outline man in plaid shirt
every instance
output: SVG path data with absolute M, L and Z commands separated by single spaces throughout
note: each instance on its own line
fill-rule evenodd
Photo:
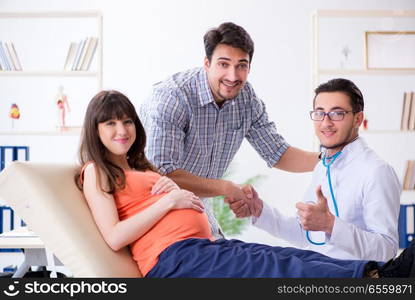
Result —
M 245 137 L 269 166 L 292 172 L 312 171 L 318 160 L 318 154 L 301 150 L 290 146 L 277 132 L 274 122 L 269 122 L 264 102 L 257 97 L 252 87 L 247 81 L 255 45 L 248 34 L 241 26 L 228 22 L 206 32 L 204 39 L 206 55 L 203 67 L 189 70 L 175 74 L 166 80 L 155 85 L 151 96 L 142 104 L 139 113 L 147 134 L 146 156 L 158 168 L 160 172 L 174 180 L 180 187 L 191 191 L 200 197 L 211 197 L 223 195 L 228 203 L 238 202 L 235 212 L 238 217 L 251 216 L 250 209 L 246 202 L 247 197 L 252 197 L 252 192 L 249 186 L 243 187 L 230 181 L 220 179 L 223 175 L 240 146 Z M 212 227 L 212 232 L 217 238 L 221 235 L 219 227 L 209 207 L 205 209 Z

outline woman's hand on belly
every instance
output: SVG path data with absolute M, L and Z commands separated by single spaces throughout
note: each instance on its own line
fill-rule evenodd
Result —
M 174 190 L 178 190 L 180 189 L 178 185 L 172 180 L 169 178 L 165 176 L 161 176 L 153 186 L 151 192 L 152 196 L 153 195 L 164 193 L 167 193 Z
M 193 209 L 199 212 L 204 212 L 204 206 L 200 198 L 191 192 L 186 190 L 180 190 L 174 189 L 167 194 L 159 200 L 164 202 L 168 206 L 170 210 L 183 209 Z

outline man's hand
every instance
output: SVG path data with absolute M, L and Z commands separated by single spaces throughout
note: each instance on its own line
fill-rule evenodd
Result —
M 232 182 L 228 181 L 225 192 L 225 197 L 224 201 L 229 204 L 230 207 L 233 211 L 237 217 L 242 217 L 250 215 L 248 204 L 248 197 L 252 197 L 252 193 L 249 188 L 239 185 L 235 184 Z
M 304 230 L 315 231 L 322 231 L 331 235 L 334 224 L 335 217 L 330 212 L 328 207 L 327 200 L 322 193 L 321 186 L 318 186 L 316 191 L 317 199 L 317 203 L 313 204 L 309 204 L 301 202 L 296 203 L 297 212 L 300 219 L 301 224 Z
M 262 211 L 263 203 L 261 199 L 259 199 L 258 194 L 254 188 L 250 185 L 244 185 L 240 187 L 245 194 L 246 198 L 243 200 L 236 201 L 229 203 L 230 207 L 236 216 L 238 218 L 242 218 L 250 216 L 254 216 L 259 217 Z
M 263 207 L 263 202 L 259 197 L 257 191 L 250 185 L 244 185 L 242 188 L 247 196 L 247 200 L 246 205 L 247 203 L 249 210 L 249 214 L 244 216 L 243 212 L 240 212 L 236 211 L 235 213 L 236 207 L 234 210 L 231 204 L 231 209 L 233 210 L 238 218 L 241 218 L 251 216 L 259 217 L 261 215 Z

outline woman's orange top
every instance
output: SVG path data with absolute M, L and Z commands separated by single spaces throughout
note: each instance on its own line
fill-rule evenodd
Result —
M 159 254 L 169 246 L 176 242 L 189 238 L 207 238 L 214 241 L 206 214 L 198 212 L 192 209 L 179 209 L 175 210 L 171 210 L 150 229 L 137 240 L 130 244 L 130 248 L 134 259 L 137 263 L 142 274 L 145 276 L 157 262 Z M 120 220 L 124 220 L 140 212 L 148 207 L 167 194 L 151 195 L 152 187 L 162 175 L 155 172 L 148 170 L 144 172 L 142 171 L 129 170 L 125 171 L 126 181 L 125 189 L 115 192 L 114 197 Z

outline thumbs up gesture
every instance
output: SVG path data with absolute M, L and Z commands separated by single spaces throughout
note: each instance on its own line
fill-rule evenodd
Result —
M 320 185 L 316 188 L 317 202 L 312 204 L 300 202 L 296 203 L 297 213 L 299 217 L 302 226 L 304 230 L 315 231 L 322 231 L 331 235 L 334 224 L 335 217 L 330 211 L 328 207 L 327 200 L 322 193 Z

